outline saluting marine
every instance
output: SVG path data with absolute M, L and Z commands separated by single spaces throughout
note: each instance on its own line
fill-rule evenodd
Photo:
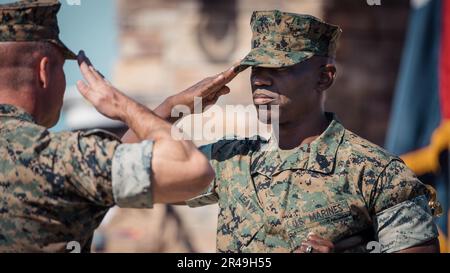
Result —
M 324 112 L 325 92 L 333 84 L 336 75 L 335 58 L 337 44 L 342 29 L 312 16 L 276 11 L 255 11 L 250 22 L 253 32 L 252 49 L 235 70 L 241 70 L 252 67 L 251 80 L 253 99 L 261 117 L 262 106 L 268 107 L 268 123 L 275 117 L 271 106 L 279 106 L 279 139 L 275 139 L 275 134 L 269 139 L 257 138 L 229 140 L 225 139 L 200 148 L 208 157 L 216 173 L 216 178 L 205 193 L 186 202 L 189 206 L 195 207 L 218 203 L 219 209 L 217 235 L 217 252 L 314 252 L 345 251 L 364 252 L 369 241 L 379 241 L 382 252 L 439 252 L 438 234 L 429 203 L 432 197 L 429 191 L 404 164 L 401 159 L 351 132 L 340 123 L 335 114 Z M 192 97 L 203 96 L 209 104 L 230 90 L 219 89 L 213 93 L 189 89 L 165 101 L 158 109 L 171 108 L 164 105 L 194 104 Z M 229 82 L 236 75 L 236 71 L 223 74 Z M 345 241 L 348 248 L 340 249 L 336 246 Z M 350 248 L 348 243 L 350 238 L 354 238 Z M 132 140 L 131 132 L 126 139 Z M 167 118 L 169 113 L 160 116 Z

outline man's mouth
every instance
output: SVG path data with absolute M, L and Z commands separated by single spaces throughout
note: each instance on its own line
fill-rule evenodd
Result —
M 254 98 L 253 101 L 255 105 L 266 105 L 270 104 L 275 100 L 272 98 Z
M 276 99 L 276 98 L 267 94 L 262 93 L 258 93 L 256 91 L 253 95 L 253 101 L 255 105 L 263 105 L 272 104 Z

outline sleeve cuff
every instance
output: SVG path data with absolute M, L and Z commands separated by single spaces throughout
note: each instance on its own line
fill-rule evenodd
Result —
M 387 252 L 389 253 L 398 251 L 422 244 L 438 237 L 438 233 L 436 225 L 434 224 L 426 196 L 419 196 L 411 200 L 405 201 L 383 211 L 377 214 L 376 219 L 377 230 L 379 243 L 382 245 L 382 252 Z
M 211 205 L 217 203 L 219 199 L 216 193 L 212 192 L 209 192 L 202 195 L 196 197 L 192 199 L 186 201 L 186 203 L 189 207 L 193 208 L 198 207 L 209 205 Z
M 145 141 L 138 144 L 123 144 L 118 147 L 114 155 L 112 165 L 112 184 L 113 194 L 116 205 L 123 208 L 153 208 L 153 202 L 151 188 L 151 164 L 153 145 L 153 141 Z

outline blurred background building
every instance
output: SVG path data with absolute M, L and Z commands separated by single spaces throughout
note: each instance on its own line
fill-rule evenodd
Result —
M 384 145 L 406 35 L 410 18 L 411 6 L 409 0 L 381 1 L 381 5 L 369 5 L 366 0 L 189 0 L 105 0 L 93 1 L 81 0 L 81 6 L 65 5 L 60 15 L 62 38 L 71 47 L 85 48 L 92 60 L 118 88 L 152 108 L 156 107 L 166 98 L 209 76 L 219 73 L 244 56 L 250 49 L 251 31 L 249 25 L 251 15 L 254 10 L 278 9 L 291 12 L 312 14 L 334 24 L 340 25 L 343 30 L 337 57 L 338 76 L 335 84 L 328 92 L 327 110 L 335 112 L 347 128 L 379 145 Z M 215 241 L 217 206 L 195 209 L 167 206 L 157 206 L 155 210 L 133 210 L 113 209 L 97 232 L 93 247 L 98 251 L 131 252 L 215 252 Z M 100 116 L 81 98 L 73 87 L 69 87 L 62 122 L 53 130 L 103 127 L 120 135 L 126 130 L 121 123 L 108 120 Z M 248 70 L 236 78 L 230 85 L 232 93 L 218 101 L 221 106 L 228 104 L 252 105 Z M 68 82 L 72 86 L 80 76 L 74 64 L 67 64 Z M 242 126 L 235 117 L 227 116 L 227 126 Z M 190 120 L 185 118 L 184 123 L 189 124 Z M 412 2 L 431 2 L 417 0 Z

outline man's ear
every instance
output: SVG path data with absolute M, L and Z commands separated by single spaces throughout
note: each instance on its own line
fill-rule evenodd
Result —
M 50 74 L 51 76 L 50 69 L 50 65 L 49 58 L 47 57 L 42 57 L 39 63 L 39 83 L 42 88 L 48 88 L 50 80 Z
M 336 69 L 335 65 L 331 64 L 326 64 L 320 68 L 320 73 L 318 85 L 318 90 L 320 91 L 324 91 L 331 87 L 333 83 L 336 76 Z

